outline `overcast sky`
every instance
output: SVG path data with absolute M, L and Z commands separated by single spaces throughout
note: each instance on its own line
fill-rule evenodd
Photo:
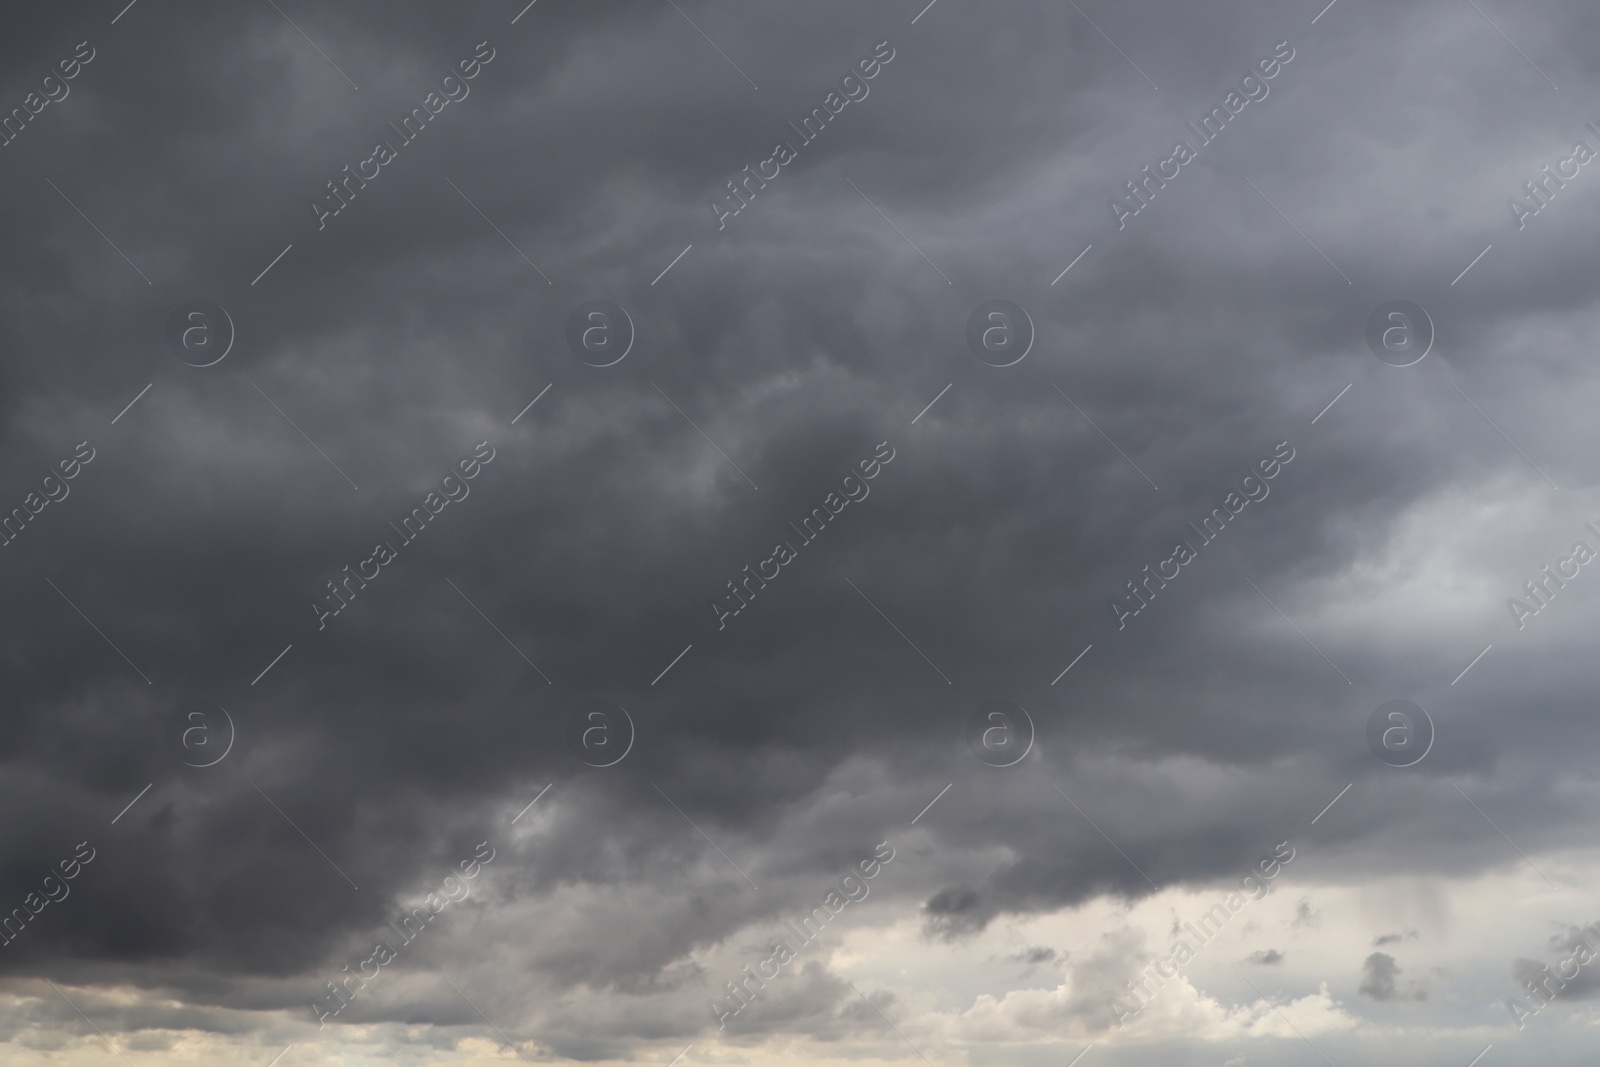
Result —
M 589 1064 L 1101 1066 L 1588 1063 L 1600 1010 L 1594 629 L 1600 625 L 1600 376 L 1593 367 L 1600 216 L 1600 9 L 1577 0 L 1124 1 L 814 0 L 797 5 L 658 0 L 472 2 L 99 0 L 0 14 L 1 592 L 0 1059 L 19 1067 Z

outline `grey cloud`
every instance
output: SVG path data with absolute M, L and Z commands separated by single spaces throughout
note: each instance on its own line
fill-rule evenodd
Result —
M 1395 977 L 1401 972 L 1395 958 L 1385 953 L 1375 952 L 1368 956 L 1363 965 L 1363 977 L 1358 991 L 1363 995 L 1378 1001 L 1393 1001 L 1396 997 Z
M 1363 964 L 1362 979 L 1357 989 L 1361 995 L 1378 1002 L 1413 1001 L 1426 1001 L 1427 995 L 1425 987 L 1415 982 L 1409 983 L 1405 989 L 1400 988 L 1396 981 L 1402 970 L 1394 957 L 1386 953 L 1374 952 L 1367 957 Z
M 951 888 L 942 890 L 930 897 L 924 906 L 924 928 L 931 935 L 951 940 L 980 931 L 994 913 L 984 907 L 982 898 L 976 891 L 966 888 Z
M 1399 943 L 1405 940 L 1418 938 L 1418 933 L 1414 930 L 1410 930 L 1405 933 L 1391 933 L 1380 935 L 1372 941 L 1373 947 L 1382 947 L 1386 945 Z

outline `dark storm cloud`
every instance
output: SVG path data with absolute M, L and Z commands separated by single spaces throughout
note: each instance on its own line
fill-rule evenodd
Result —
M 0 559 L 9 723 L 0 893 L 17 902 L 81 839 L 101 854 L 5 953 L 10 974 L 171 991 L 211 1030 L 248 1008 L 303 1008 L 391 917 L 484 839 L 501 850 L 482 896 L 397 966 L 423 975 L 481 944 L 495 908 L 562 914 L 478 977 L 500 1019 L 535 1015 L 496 975 L 519 974 L 544 993 L 697 1004 L 721 981 L 688 960 L 815 903 L 816 891 L 952 785 L 863 907 L 956 940 L 1007 914 L 1234 878 L 1356 780 L 1312 844 L 1359 870 L 1465 872 L 1506 861 L 1496 831 L 1431 776 L 1451 773 L 1528 850 L 1575 838 L 1583 817 L 1550 783 L 1585 766 L 1584 671 L 1561 659 L 1576 630 L 1493 652 L 1463 691 L 1448 681 L 1489 638 L 1466 626 L 1418 639 L 1408 618 L 1353 619 L 1330 599 L 1341 579 L 1384 565 L 1407 510 L 1466 486 L 1493 486 L 1550 513 L 1538 475 L 1450 388 L 1453 381 L 1565 488 L 1588 487 L 1597 438 L 1548 383 L 1573 380 L 1585 359 L 1573 345 L 1525 335 L 1532 311 L 1581 318 L 1597 253 L 1573 235 L 1597 216 L 1575 188 L 1520 234 L 1508 234 L 1503 199 L 1577 133 L 1577 112 L 1521 125 L 1532 72 L 1447 4 L 1407 4 L 1316 27 L 1265 2 L 1088 11 L 1162 88 L 1156 93 L 1078 14 L 1049 5 L 939 5 L 912 27 L 908 5 L 828 3 L 759 13 L 685 5 L 727 60 L 670 6 L 542 2 L 526 13 L 367 4 L 289 12 L 326 60 L 271 7 L 140 4 L 125 15 L 7 16 L 5 101 L 87 37 L 97 57 L 0 157 L 7 508 L 85 439 L 97 456 Z M 1190 170 L 1119 231 L 1106 201 L 1284 38 L 1297 56 Z M 896 58 L 721 232 L 710 201 L 884 40 Z M 744 1033 L 873 1034 L 883 1019 L 811 960 L 739 1020 Z M 1122 631 L 1109 605 L 1283 441 L 1297 458 Z M 483 40 L 495 57 L 323 230 L 308 205 Z M 1450 701 L 1460 742 L 1399 779 L 1364 749 L 1365 716 L 1394 693 Z M 722 631 L 711 605 L 883 443 L 895 459 Z M 540 1038 L 565 1056 L 623 1055 L 637 1038 L 699 1032 L 706 1018 L 641 1007 L 606 1031 L 593 1004 Z M 1361 338 L 1371 308 L 1404 293 L 1434 311 L 1441 349 L 1410 375 L 1372 360 Z M 963 745 L 966 713 L 991 695 L 1020 701 L 1035 718 L 1038 750 L 1015 769 L 985 767 Z M 999 295 L 1026 305 L 1040 337 L 1026 362 L 1003 371 L 975 361 L 962 337 L 972 307 Z M 234 353 L 203 371 L 175 361 L 162 336 L 168 311 L 197 295 L 226 305 L 239 330 Z M 184 698 L 228 708 L 239 747 L 214 769 L 182 767 L 162 740 L 167 713 Z M 601 295 L 628 308 L 639 336 L 626 361 L 603 370 L 578 362 L 563 339 L 572 308 Z M 565 746 L 573 707 L 596 696 L 628 708 L 639 738 L 617 768 L 584 768 Z M 1593 13 L 1571 9 L 1521 38 L 1566 89 L 1590 82 Z M 458 997 L 391 984 L 353 1003 L 348 1019 L 472 1023 Z M 411 544 L 394 527 L 482 441 L 495 457 Z M 1544 678 L 1536 703 L 1568 740 L 1552 754 L 1496 718 L 1522 671 Z M 383 542 L 398 554 L 321 630 L 313 602 Z M 1529 549 L 1507 539 L 1476 562 L 1516 590 Z M 1374 952 L 1362 991 L 1392 999 L 1397 964 Z M 1413 174 L 1391 157 L 1414 135 L 1439 168 Z M 1504 633 L 1500 596 L 1473 602 L 1486 634 Z M 548 783 L 534 836 L 509 818 Z M 1249 176 L 1339 267 L 1333 269 L 1244 179 Z M 1457 289 L 1448 280 L 1491 238 L 1498 247 Z M 1498 81 L 1452 109 L 1459 86 L 1489 68 Z

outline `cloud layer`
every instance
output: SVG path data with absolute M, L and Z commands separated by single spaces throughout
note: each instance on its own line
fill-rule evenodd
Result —
M 1600 608 L 1575 544 L 1600 552 L 1592 419 L 1596 204 L 1587 172 L 1546 180 L 1585 141 L 1600 15 L 1585 5 L 1273 4 L 814 3 L 791 9 L 559 0 L 459 11 L 427 6 L 153 3 L 5 15 L 0 100 L 16 108 L 0 158 L 4 454 L 0 637 L 8 683 L 0 889 L 13 915 L 0 956 L 0 1035 L 11 1063 L 267 1062 L 479 1064 L 525 1059 L 688 1062 L 1064 1062 L 1090 1043 L 1118 1063 L 1425 1055 L 1515 1041 L 1551 1056 L 1577 1049 L 1595 986 L 1585 969 L 1519 1030 L 1505 1004 L 1574 952 L 1594 871 L 1590 637 Z M 1299 857 L 1121 1027 L 1108 1006 L 1284 843 Z M 1424 759 L 1399 768 L 1369 747 L 1375 708 L 1400 698 L 1426 711 Z M 1429 352 L 1410 367 L 1369 347 L 1369 318 L 1394 299 L 1422 306 Z M 828 928 L 774 978 L 744 979 L 816 907 Z M 461 900 L 432 910 L 429 899 L 478 848 L 495 852 Z M 415 906 L 433 917 L 391 960 L 363 966 Z M 859 901 L 839 879 L 893 850 Z M 319 1029 L 312 1003 L 348 1002 Z M 720 1026 L 712 1002 L 749 1002 Z M 94 850 L 69 883 L 60 863 Z

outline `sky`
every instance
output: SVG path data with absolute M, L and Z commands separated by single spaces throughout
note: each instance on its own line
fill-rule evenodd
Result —
M 1600 185 L 1600 9 L 1572 0 L 1144 1 L 813 0 L 800 6 L 683 0 L 97 2 L 0 13 L 0 679 L 0 1060 L 18 1067 L 482 1067 L 520 1062 L 701 1067 L 1210 1067 L 1587 1063 L 1600 1023 L 1594 629 L 1600 625 L 1600 376 L 1594 369 Z

